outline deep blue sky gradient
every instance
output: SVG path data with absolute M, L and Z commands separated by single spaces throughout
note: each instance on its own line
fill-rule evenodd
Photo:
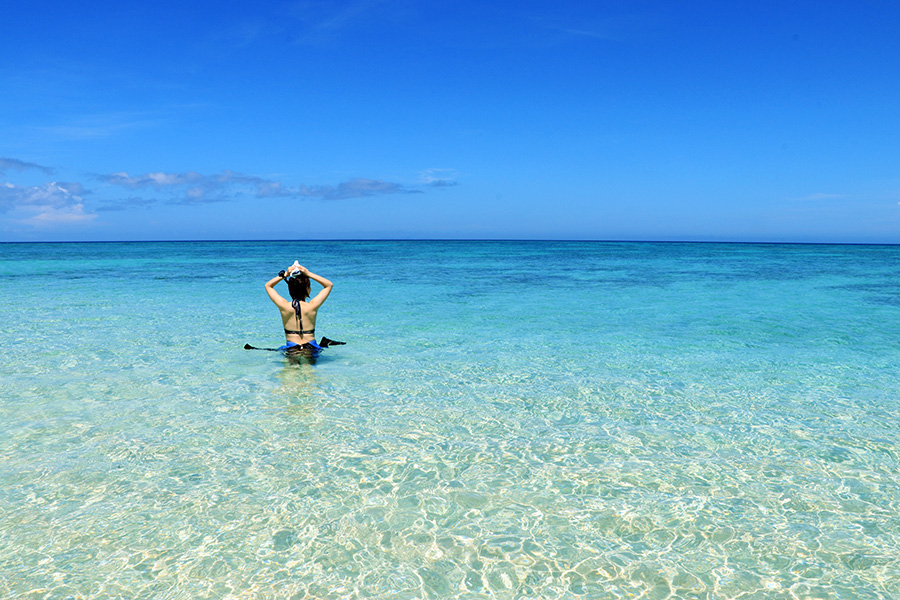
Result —
M 82 5 L 37 0 L 4 6 L 0 57 L 0 240 L 289 239 L 328 238 L 493 238 L 877 242 L 900 243 L 900 35 L 900 3 L 891 1 L 665 2 L 660 1 L 452 2 L 394 0 L 138 3 L 95 1 Z

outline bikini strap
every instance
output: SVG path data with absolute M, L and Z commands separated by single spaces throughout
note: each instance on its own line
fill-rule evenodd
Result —
M 302 319 L 301 304 L 300 300 L 294 299 L 292 303 L 298 323 L 298 330 L 301 331 L 303 330 L 302 323 Z

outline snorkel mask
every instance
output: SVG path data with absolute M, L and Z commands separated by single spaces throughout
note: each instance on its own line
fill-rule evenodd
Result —
M 290 280 L 302 274 L 298 260 L 295 260 L 294 264 L 289 267 L 289 271 L 285 278 L 286 280 Z

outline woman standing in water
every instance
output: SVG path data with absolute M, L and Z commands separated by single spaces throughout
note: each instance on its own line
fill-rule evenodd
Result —
M 270 298 L 280 311 L 286 340 L 286 344 L 280 348 L 290 356 L 303 355 L 314 359 L 322 349 L 315 337 L 315 328 L 318 310 L 328 297 L 334 285 L 330 280 L 313 273 L 295 261 L 293 265 L 283 270 L 264 285 Z M 287 301 L 274 288 L 281 280 L 286 280 L 292 301 Z M 309 302 L 311 280 L 320 284 L 324 287 Z

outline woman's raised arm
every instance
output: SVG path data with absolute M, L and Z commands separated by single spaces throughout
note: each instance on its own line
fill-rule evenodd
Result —
M 327 298 L 333 289 L 333 283 L 329 280 L 321 276 L 314 274 L 304 267 L 300 267 L 302 272 L 308 276 L 312 280 L 323 286 L 323 289 L 318 292 L 309 302 L 313 310 L 317 310 Z
M 286 271 L 282 271 L 265 284 L 266 291 L 271 300 L 278 306 L 281 307 L 289 304 L 273 287 L 282 280 Z

